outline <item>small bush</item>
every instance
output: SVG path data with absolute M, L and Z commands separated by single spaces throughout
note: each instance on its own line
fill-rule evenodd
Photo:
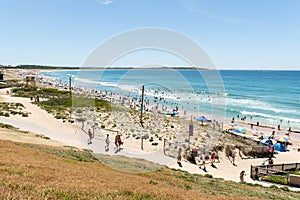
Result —
M 0 128 L 12 129 L 16 127 L 10 126 L 12 125 L 4 124 L 0 123 Z
M 300 175 L 300 171 L 296 170 L 292 171 L 290 171 L 289 174 L 291 174 Z
M 152 181 L 152 180 L 148 183 L 152 185 L 156 185 L 159 184 L 155 181 Z
M 61 119 L 61 116 L 60 115 L 56 115 L 55 118 L 57 119 Z
M 22 103 L 16 103 L 15 106 L 18 107 L 24 107 Z
M 269 187 L 276 190 L 279 188 L 275 185 L 273 185 L 271 186 Z
M 287 182 L 287 177 L 285 176 L 265 176 L 261 177 L 261 180 L 264 181 L 280 184 L 285 185 L 289 184 Z
M 291 190 L 287 187 L 284 187 L 280 189 L 282 189 L 282 190 L 287 192 Z
M 15 111 L 10 111 L 10 114 L 15 115 L 19 113 Z
M 28 117 L 28 113 L 22 113 L 22 117 Z
M 213 176 L 209 174 L 205 174 L 204 177 L 209 178 L 213 178 Z

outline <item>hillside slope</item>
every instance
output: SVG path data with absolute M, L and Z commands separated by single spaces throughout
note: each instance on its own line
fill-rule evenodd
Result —
M 236 183 L 219 179 L 214 179 L 198 175 L 193 175 L 186 172 L 173 170 L 163 167 L 156 171 L 145 173 L 128 173 L 115 170 L 104 165 L 100 162 L 89 152 L 71 148 L 63 148 L 20 143 L 8 141 L 0 140 L 0 199 L 110 199 L 208 199 L 256 199 L 260 198 L 267 199 L 300 199 L 300 194 L 282 190 L 274 187 L 268 188 L 264 188 L 260 186 Z

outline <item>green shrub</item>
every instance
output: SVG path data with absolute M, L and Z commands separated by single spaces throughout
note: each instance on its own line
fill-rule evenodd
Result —
M 152 181 L 152 180 L 148 183 L 152 185 L 156 185 L 159 184 L 155 181 Z
M 23 107 L 25 106 L 21 103 L 16 103 L 15 106 L 18 107 Z
M 263 181 L 265 181 L 279 184 L 286 185 L 288 184 L 287 180 L 287 176 L 264 176 L 260 179 Z
M 279 187 L 275 185 L 271 185 L 273 186 L 270 186 L 270 188 L 277 190 L 278 188 Z
M 22 117 L 28 117 L 28 113 L 22 113 Z
M 287 192 L 291 190 L 287 187 L 284 187 L 280 189 L 282 189 L 282 190 Z
M 19 114 L 18 112 L 14 111 L 10 111 L 10 114 L 14 115 Z
M 56 115 L 55 118 L 57 119 L 61 119 L 61 115 Z
M 300 175 L 300 171 L 296 170 L 292 170 L 294 171 L 290 171 L 289 174 L 291 174 Z
M 7 124 L 0 123 L 0 128 L 12 129 L 16 128 L 12 126 Z
M 204 177 L 209 178 L 213 178 L 213 176 L 209 174 L 205 174 Z

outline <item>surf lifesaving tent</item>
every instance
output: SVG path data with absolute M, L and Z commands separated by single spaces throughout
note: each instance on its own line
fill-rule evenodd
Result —
M 286 150 L 285 146 L 281 143 L 277 143 L 274 145 L 274 149 L 280 152 L 286 152 Z

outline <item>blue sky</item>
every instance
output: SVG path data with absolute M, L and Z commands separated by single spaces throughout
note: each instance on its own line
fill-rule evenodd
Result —
M 300 49 L 300 1 L 296 0 L 7 0 L 6 0 L 0 0 L 0 64 L 10 65 L 25 64 L 35 64 L 69 66 L 80 66 L 92 51 L 104 41 L 116 34 L 133 29 L 147 27 L 167 28 L 184 34 L 196 41 L 207 53 L 219 69 L 300 69 L 299 55 Z M 117 61 L 116 65 L 140 65 L 152 58 L 152 63 L 159 63 L 171 65 L 184 65 L 180 60 L 169 55 L 161 54 L 157 52 L 146 51 L 143 53 L 138 53 L 123 58 Z

